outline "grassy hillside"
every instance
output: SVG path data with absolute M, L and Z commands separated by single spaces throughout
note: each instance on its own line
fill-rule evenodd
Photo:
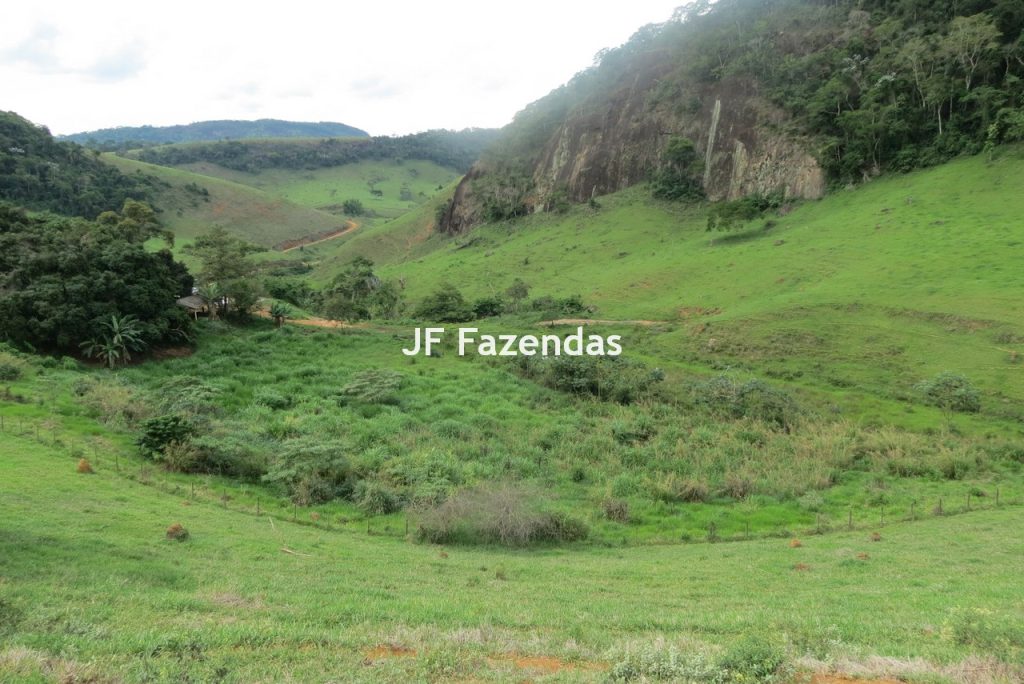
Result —
M 429 161 L 417 160 L 402 161 L 376 160 L 357 162 L 340 166 L 308 170 L 268 169 L 255 173 L 237 171 L 206 162 L 197 162 L 179 167 L 188 171 L 253 187 L 269 194 L 282 197 L 297 204 L 337 214 L 342 213 L 341 204 L 347 199 L 358 199 L 375 217 L 396 217 L 422 204 L 459 176 L 456 172 Z M 373 190 L 379 191 L 380 195 L 373 194 Z
M 301 509 L 301 524 L 290 523 L 291 507 L 214 478 L 191 480 L 154 471 L 128 452 L 125 438 L 85 416 L 67 391 L 36 393 L 85 379 L 79 371 L 27 371 L 31 377 L 13 386 L 34 403 L 5 405 L 4 444 L 0 468 L 0 681 L 241 681 L 294 679 L 304 681 L 461 681 L 470 676 L 479 681 L 601 681 L 645 675 L 683 679 L 688 672 L 730 673 L 748 678 L 762 659 L 780 657 L 790 666 L 818 672 L 836 665 L 850 673 L 903 676 L 914 682 L 1015 681 L 1014 667 L 996 661 L 1019 662 L 1024 638 L 1016 561 L 1022 555 L 1020 507 L 985 510 L 805 539 L 797 549 L 786 539 L 674 546 L 517 551 L 409 545 L 375 523 L 375 535 L 326 513 L 317 520 Z M 167 541 L 163 534 L 171 523 L 181 523 L 192 535 L 186 542 Z M 76 473 L 79 456 L 92 460 L 96 474 Z M 983 672 L 988 679 L 960 680 L 962 672 Z
M 209 229 L 211 225 L 220 224 L 230 231 L 262 246 L 271 247 L 285 241 L 346 228 L 346 218 L 320 211 L 246 185 L 208 176 L 127 159 L 107 153 L 103 159 L 124 172 L 142 171 L 163 181 L 164 185 L 155 190 L 152 202 L 161 210 L 160 219 L 184 243 Z
M 578 207 L 565 214 L 538 214 L 510 223 L 485 226 L 461 237 L 440 239 L 426 231 L 426 213 L 378 228 L 374 234 L 340 244 L 320 268 L 326 271 L 360 253 L 376 259 L 385 275 L 404 278 L 407 295 L 415 301 L 448 281 L 472 298 L 501 292 L 516 278 L 523 278 L 537 294 L 580 294 L 600 318 L 664 321 L 659 333 L 648 331 L 626 341 L 659 364 L 676 362 L 695 369 L 747 371 L 829 393 L 821 405 L 833 403 L 865 420 L 921 425 L 908 405 L 914 383 L 949 368 L 966 374 L 986 389 L 985 412 L 1010 426 L 1024 416 L 1024 364 L 1024 276 L 1016 266 L 1023 246 L 1017 229 L 1024 199 L 1011 189 L 1024 184 L 1024 150 L 1011 147 L 992 162 L 981 156 L 962 159 L 935 169 L 886 178 L 752 222 L 734 233 L 706 232 L 706 211 L 656 202 L 640 187 L 601 199 L 601 209 Z M 857 395 L 874 397 L 865 403 Z

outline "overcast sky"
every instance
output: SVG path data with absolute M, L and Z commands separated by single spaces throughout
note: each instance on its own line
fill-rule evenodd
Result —
M 643 24 L 665 21 L 683 0 L 640 0 L 604 5 L 590 0 L 397 2 L 389 0 L 318 3 L 296 0 L 271 4 L 199 2 L 76 2 L 7 3 L 0 26 L 0 109 L 14 111 L 61 134 L 118 126 L 179 124 L 202 120 L 273 118 L 309 121 L 337 121 L 363 128 L 373 134 L 401 134 L 434 128 L 495 127 L 505 125 L 519 109 L 561 84 L 590 63 L 599 49 L 619 45 Z

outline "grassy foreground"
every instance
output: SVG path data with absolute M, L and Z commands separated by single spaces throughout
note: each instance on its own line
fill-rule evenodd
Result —
M 78 474 L 68 453 L 7 432 L 0 465 L 0 678 L 4 681 L 324 681 L 516 681 L 537 676 L 549 681 L 597 681 L 621 671 L 669 663 L 673 652 L 728 649 L 744 634 L 780 642 L 790 658 L 851 659 L 872 672 L 869 656 L 888 656 L 886 667 L 932 682 L 945 665 L 972 658 L 1008 683 L 1012 673 L 985 658 L 1019 659 L 1022 634 L 1019 562 L 1024 553 L 1020 507 L 885 527 L 876 543 L 865 531 L 807 539 L 796 549 L 786 540 L 621 549 L 515 551 L 418 546 L 392 539 L 309 527 L 224 509 L 138 483 L 102 466 L 94 475 Z M 188 542 L 165 541 L 164 530 L 177 521 L 192 533 Z

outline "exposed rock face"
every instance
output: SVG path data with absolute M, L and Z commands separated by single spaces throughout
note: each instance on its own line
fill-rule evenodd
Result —
M 654 57 L 621 79 L 616 87 L 574 109 L 558 126 L 535 158 L 532 173 L 535 186 L 533 210 L 543 209 L 543 199 L 555 190 L 564 189 L 571 200 L 579 202 L 628 187 L 646 179 L 660 165 L 663 149 L 673 135 L 688 137 L 705 156 L 704 190 L 711 200 L 734 199 L 750 194 L 782 192 L 789 198 L 818 198 L 825 192 L 824 172 L 809 151 L 810 142 L 786 132 L 788 120 L 783 112 L 759 97 L 752 84 L 721 81 L 653 104 L 653 93 L 665 71 Z M 471 196 L 471 183 L 488 171 L 479 163 L 459 186 L 452 205 L 440 227 L 448 232 L 462 232 L 479 221 Z
M 621 92 L 600 108 L 570 116 L 545 147 L 533 176 L 541 196 L 558 187 L 565 187 L 576 202 L 623 189 L 645 179 L 659 165 L 663 149 L 671 135 L 682 135 L 694 141 L 697 149 L 705 151 L 704 189 L 710 199 L 733 199 L 754 193 L 784 192 L 789 197 L 816 198 L 824 194 L 825 177 L 815 158 L 807 151 L 807 143 L 783 134 L 785 116 L 753 93 L 735 84 L 722 84 L 701 94 L 699 110 L 677 116 L 668 106 L 646 107 L 646 90 Z

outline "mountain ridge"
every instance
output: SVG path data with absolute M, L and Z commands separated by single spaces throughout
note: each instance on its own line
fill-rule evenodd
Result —
M 129 143 L 162 144 L 226 140 L 305 137 L 369 137 L 369 133 L 362 129 L 338 122 L 306 122 L 264 118 L 252 120 L 226 119 L 201 121 L 167 126 L 153 126 L 149 125 L 114 127 L 74 133 L 57 137 L 61 139 L 89 145 L 121 145 Z

